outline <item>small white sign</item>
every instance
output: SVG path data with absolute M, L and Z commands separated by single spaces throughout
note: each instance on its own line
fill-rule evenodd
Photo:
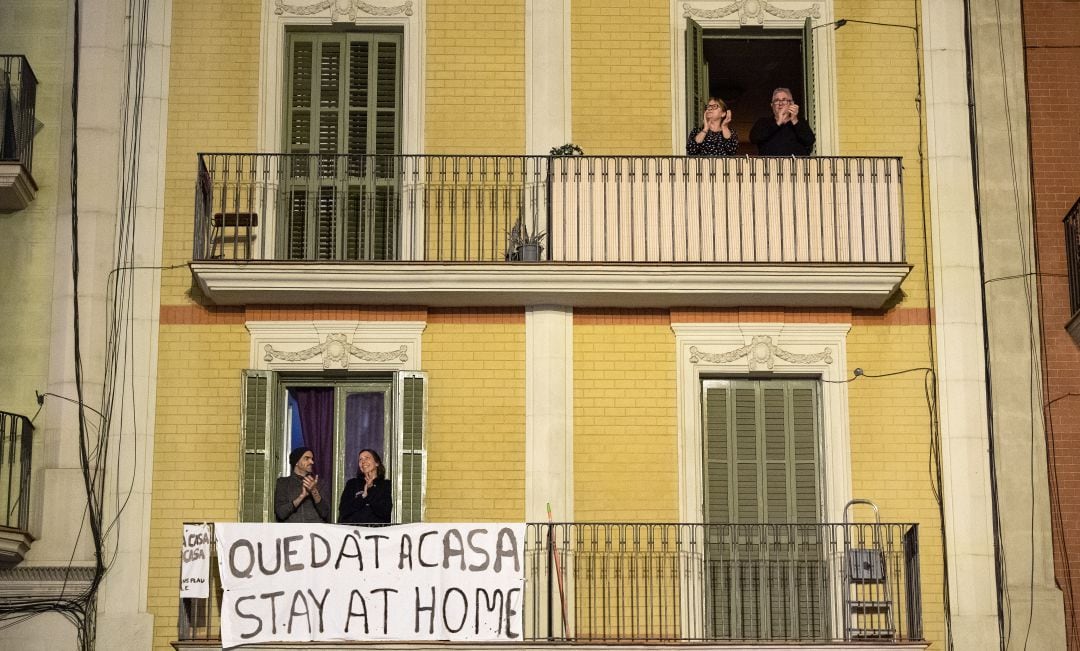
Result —
M 184 524 L 183 531 L 180 598 L 205 598 L 209 596 L 208 592 L 210 561 L 210 524 Z

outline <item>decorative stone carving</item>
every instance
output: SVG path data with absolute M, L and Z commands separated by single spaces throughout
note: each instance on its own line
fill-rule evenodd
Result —
M 720 19 L 738 12 L 741 25 L 760 25 L 764 23 L 766 13 L 774 17 L 784 19 L 791 19 L 820 18 L 820 6 L 815 3 L 806 8 L 794 10 L 784 9 L 771 4 L 766 0 L 736 0 L 728 5 L 714 9 L 700 9 L 687 3 L 683 5 L 683 17 L 706 19 Z
M 408 361 L 407 346 L 403 345 L 393 351 L 373 352 L 354 347 L 348 340 L 347 335 L 340 333 L 330 333 L 324 342 L 300 351 L 279 351 L 271 343 L 264 346 L 264 361 L 269 362 L 275 359 L 291 362 L 305 361 L 321 355 L 325 370 L 332 367 L 348 370 L 352 356 L 366 362 L 377 363 L 381 362 L 396 361 L 404 362 Z
M 750 344 L 741 346 L 725 353 L 705 353 L 695 346 L 690 346 L 690 362 L 694 364 L 704 361 L 714 364 L 724 364 L 732 362 L 743 357 L 747 357 L 750 370 L 773 369 L 775 357 L 792 364 L 802 365 L 813 364 L 823 361 L 828 364 L 832 364 L 832 352 L 827 346 L 822 352 L 809 354 L 797 354 L 783 349 L 773 343 L 772 336 L 762 336 L 754 336 Z
M 411 0 L 395 6 L 380 6 L 359 0 L 322 0 L 306 5 L 299 5 L 289 4 L 281 0 L 275 0 L 275 11 L 276 15 L 290 14 L 300 16 L 309 16 L 321 13 L 329 9 L 331 13 L 330 17 L 332 22 L 356 22 L 360 13 L 382 17 L 402 15 L 411 16 L 413 12 L 413 4 Z

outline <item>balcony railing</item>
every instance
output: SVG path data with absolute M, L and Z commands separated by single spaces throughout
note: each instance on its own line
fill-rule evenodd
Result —
M 1080 199 L 1078 199 L 1064 218 L 1066 264 L 1068 269 L 1070 310 L 1074 322 L 1080 312 Z
M 525 641 L 616 643 L 664 642 L 669 643 L 722 642 L 766 643 L 787 642 L 876 642 L 921 641 L 922 625 L 917 524 L 772 524 L 740 525 L 593 523 L 531 523 L 525 553 Z M 180 642 L 219 641 L 221 592 L 216 562 L 211 562 L 210 599 L 180 599 L 178 635 Z
M 25 531 L 28 525 L 29 507 L 29 494 L 31 467 L 31 453 L 33 442 L 33 426 L 27 417 L 0 411 L 0 507 L 4 508 L 0 516 L 0 526 Z
M 26 58 L 20 55 L 0 55 L 0 162 L 18 162 L 29 172 L 32 167 L 33 139 L 35 127 L 35 112 L 37 80 Z
M 897 158 L 753 158 L 356 155 L 200 154 L 196 189 L 194 259 L 249 261 L 379 261 L 487 263 L 530 258 L 513 244 L 532 235 L 542 247 L 540 261 L 579 263 L 798 263 L 887 264 L 904 262 L 901 161 Z

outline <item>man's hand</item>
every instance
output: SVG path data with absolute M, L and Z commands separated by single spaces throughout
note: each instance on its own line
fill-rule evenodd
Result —
M 793 125 L 798 123 L 799 106 L 793 103 L 788 106 L 787 114 L 789 115 L 789 120 Z

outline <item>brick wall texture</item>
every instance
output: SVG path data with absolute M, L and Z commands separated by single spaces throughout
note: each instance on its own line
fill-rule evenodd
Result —
M 1065 599 L 1068 648 L 1080 650 L 1080 521 L 1080 347 L 1064 329 L 1072 316 L 1069 299 L 1063 218 L 1080 196 L 1080 161 L 1075 154 L 1080 146 L 1080 118 L 1069 106 L 1080 98 L 1080 3 L 1037 0 L 1023 3 L 1025 51 L 1039 278 L 1039 308 L 1042 320 L 1044 404 L 1049 460 L 1056 577 Z

